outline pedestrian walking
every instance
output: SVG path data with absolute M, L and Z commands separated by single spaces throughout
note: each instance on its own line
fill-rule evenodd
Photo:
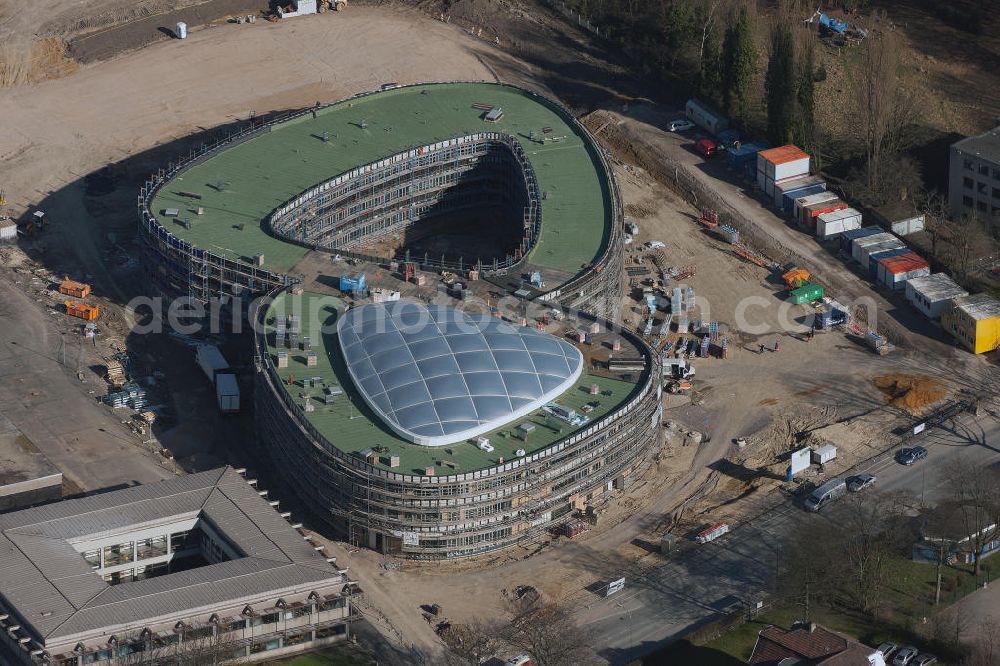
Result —
M 762 342 L 759 347 L 759 354 L 763 354 L 765 347 L 765 346 Z
M 776 353 L 780 351 L 779 342 L 777 339 L 774 344 L 773 351 Z

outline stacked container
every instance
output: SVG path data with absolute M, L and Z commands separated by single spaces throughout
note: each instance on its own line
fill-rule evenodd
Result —
M 870 261 L 872 255 L 889 250 L 904 248 L 905 244 L 899 239 L 891 234 L 887 234 L 888 238 L 880 238 L 874 242 L 862 244 L 859 248 L 858 256 L 858 260 L 863 270 L 871 272 Z M 873 280 L 877 275 L 873 275 Z M 876 236 L 872 236 L 871 238 L 876 238 Z
M 879 263 L 878 272 L 878 281 L 895 291 L 905 290 L 906 283 L 910 278 L 924 277 L 930 275 L 930 268 L 928 262 L 917 254 L 911 252 L 904 255 L 882 259 Z
M 784 213 L 790 213 L 793 209 L 795 199 L 822 192 L 826 190 L 826 183 L 819 176 L 811 175 L 804 175 L 775 185 L 774 200 L 774 206 Z
M 855 209 L 849 207 L 839 210 L 820 214 L 816 219 L 816 236 L 822 239 L 828 239 L 853 230 L 859 230 L 862 222 L 862 216 L 860 212 Z
M 890 233 L 879 230 L 875 233 L 856 239 L 851 243 L 851 250 L 852 258 L 865 266 L 869 255 L 862 256 L 862 249 L 896 238 Z
M 769 197 L 775 197 L 775 185 L 809 174 L 810 156 L 793 144 L 780 147 L 761 151 L 757 155 L 757 184 L 765 193 Z

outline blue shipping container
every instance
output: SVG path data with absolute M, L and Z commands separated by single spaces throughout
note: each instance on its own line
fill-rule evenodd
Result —
M 841 243 L 841 249 L 850 253 L 853 248 L 853 242 L 857 239 L 863 238 L 883 231 L 879 226 L 868 226 L 859 229 L 855 229 L 847 231 L 840 235 Z
M 870 254 L 868 270 L 870 275 L 877 278 L 878 270 L 878 263 L 880 259 L 908 254 L 913 251 L 909 248 L 904 247 L 893 249 Z
M 756 167 L 756 157 L 758 152 L 765 149 L 769 146 L 766 142 L 742 144 L 739 148 L 727 147 L 727 165 L 730 170 L 739 170 L 749 162 L 752 166 L 750 172 L 754 171 Z

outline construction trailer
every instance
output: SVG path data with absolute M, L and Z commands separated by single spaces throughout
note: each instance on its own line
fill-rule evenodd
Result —
M 822 286 L 814 283 L 808 283 L 791 291 L 791 301 L 796 304 L 803 304 L 814 301 L 821 300 L 824 295 L 824 290 Z
M 853 260 L 866 266 L 868 257 L 871 253 L 862 254 L 865 249 L 871 247 L 876 251 L 888 248 L 875 248 L 874 246 L 887 241 L 898 240 L 895 236 L 887 232 L 882 232 L 880 229 L 878 232 L 859 238 L 853 240 L 851 244 L 851 253 Z
M 937 320 L 950 305 L 952 299 L 967 296 L 968 292 L 955 282 L 946 273 L 935 273 L 919 277 L 914 277 L 907 279 L 904 286 L 906 299 L 928 318 Z
M 17 235 L 17 225 L 13 220 L 7 219 L 0 219 L 0 242 L 7 242 L 16 241 Z
M 795 145 L 787 145 L 758 152 L 757 157 L 757 182 L 759 187 L 768 197 L 775 197 L 775 185 L 809 174 L 810 168 L 810 156 Z
M 60 284 L 58 290 L 61 294 L 78 298 L 85 298 L 91 294 L 91 288 L 89 284 L 82 283 L 71 280 L 69 277 L 64 277 L 64 279 Z
M 879 251 L 871 254 L 868 261 L 868 273 L 871 278 L 878 281 L 880 276 L 880 267 L 882 260 L 897 257 L 904 255 L 911 254 L 913 251 L 900 242 L 898 245 L 894 244 L 888 249 Z
M 1000 348 L 1000 302 L 988 295 L 980 293 L 951 299 L 951 307 L 943 313 L 941 319 L 942 327 L 951 334 L 965 347 L 976 354 L 993 351 Z
M 729 129 L 730 125 L 727 118 L 714 110 L 706 104 L 693 99 L 689 99 L 686 104 L 685 109 L 686 114 L 689 119 L 701 128 L 714 135 L 718 135 L 722 132 Z
M 802 225 L 812 231 L 815 232 L 819 215 L 845 209 L 849 206 L 844 201 L 838 198 L 814 203 L 807 205 L 802 208 Z
M 907 254 L 883 259 L 879 262 L 878 273 L 878 282 L 895 291 L 901 291 L 905 289 L 906 282 L 911 279 L 930 275 L 930 268 L 927 261 L 915 253 L 909 251 Z
M 905 249 L 907 245 L 900 239 L 890 234 L 888 238 L 881 239 L 871 243 L 863 244 L 859 249 L 859 253 L 858 262 L 864 271 L 868 272 L 873 278 L 877 276 L 877 268 L 872 267 L 871 257 L 882 252 L 892 250 Z
M 99 315 L 99 306 L 82 303 L 77 303 L 70 301 L 64 301 L 64 305 L 66 309 L 66 314 L 88 321 L 93 321 L 97 319 Z
M 785 214 L 790 214 L 793 210 L 795 200 L 810 195 L 824 192 L 828 186 L 820 176 L 812 175 L 804 175 L 779 183 L 775 184 L 773 198 L 775 207 Z
M 875 234 L 884 232 L 881 228 L 877 226 L 870 225 L 859 229 L 849 230 L 845 231 L 840 237 L 841 251 L 848 254 L 852 254 L 854 242 Z
M 854 208 L 849 207 L 820 214 L 816 219 L 816 237 L 822 239 L 831 239 L 848 231 L 861 228 L 862 220 L 862 214 Z

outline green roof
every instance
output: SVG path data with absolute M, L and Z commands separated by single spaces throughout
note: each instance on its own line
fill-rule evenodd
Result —
M 428 84 L 393 89 L 341 102 L 273 127 L 272 131 L 228 148 L 172 179 L 159 190 L 151 204 L 151 213 L 174 235 L 204 250 L 238 260 L 263 252 L 265 267 L 278 272 L 288 272 L 309 250 L 267 235 L 262 222 L 275 209 L 311 187 L 353 169 L 422 145 L 482 131 L 504 131 L 521 141 L 544 196 L 540 237 L 528 258 L 531 264 L 574 274 L 598 258 L 610 233 L 613 211 L 607 177 L 594 148 L 567 116 L 542 99 L 519 89 L 487 83 Z M 483 110 L 472 105 L 501 107 L 505 113 L 498 123 L 485 122 Z M 561 138 L 541 145 L 527 137 L 541 134 L 543 128 L 552 128 L 548 136 Z M 166 208 L 178 208 L 178 220 L 162 215 Z M 190 219 L 190 230 L 179 224 L 184 217 Z M 181 192 L 199 194 L 201 199 L 183 196 Z
M 379 446 L 388 448 L 379 466 L 388 470 L 388 454 L 400 455 L 400 466 L 391 470 L 403 474 L 424 474 L 427 467 L 434 466 L 437 476 L 459 474 L 497 465 L 501 456 L 506 462 L 515 459 L 515 451 L 523 448 L 529 454 L 545 448 L 569 436 L 587 425 L 576 428 L 563 421 L 558 431 L 549 425 L 551 421 L 542 409 L 484 435 L 496 447 L 493 453 L 483 452 L 471 441 L 440 447 L 419 446 L 401 438 L 385 426 L 354 387 L 340 351 L 335 323 L 343 302 L 333 296 L 308 292 L 299 297 L 284 291 L 272 303 L 266 316 L 266 335 L 269 352 L 284 389 L 298 406 L 303 407 L 308 395 L 315 410 L 304 414 L 308 421 L 333 445 L 345 453 L 354 453 Z M 599 403 L 588 415 L 592 423 L 623 403 L 636 387 L 634 383 L 584 373 L 575 386 L 557 399 L 559 404 L 579 412 L 585 404 L 595 401 Z M 276 318 L 297 313 L 301 319 L 301 335 L 309 337 L 316 353 L 317 366 L 307 367 L 306 350 L 289 349 L 289 367 L 278 368 L 274 335 Z M 513 436 L 517 426 L 528 421 L 536 426 L 526 442 Z M 324 388 L 338 385 L 345 393 L 335 397 L 333 406 L 324 404 Z M 315 387 L 304 387 L 303 380 L 320 377 L 323 383 Z M 600 387 L 602 395 L 590 395 L 590 387 L 595 384 Z

